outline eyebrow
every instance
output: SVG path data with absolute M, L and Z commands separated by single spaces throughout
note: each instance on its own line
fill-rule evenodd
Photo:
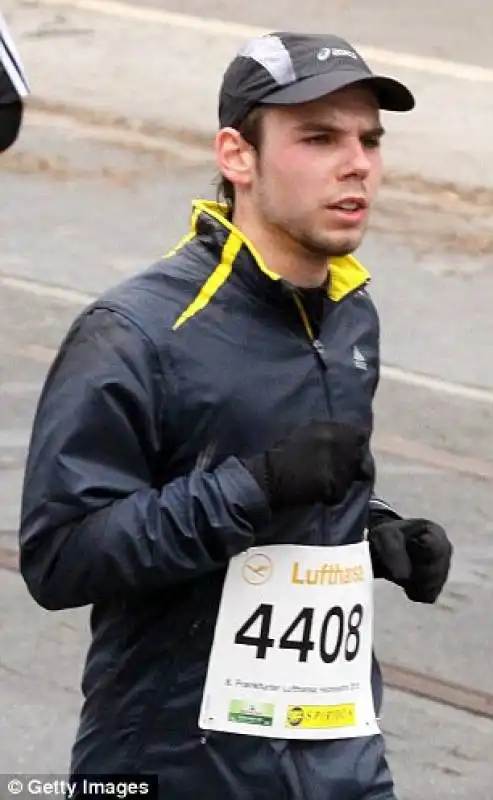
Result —
M 313 121 L 301 123 L 296 128 L 297 131 L 301 133 L 333 133 L 340 134 L 346 133 L 346 129 L 331 123 L 321 123 Z M 371 136 L 369 137 L 381 138 L 385 133 L 385 129 L 380 125 L 376 125 L 361 132 L 360 136 L 364 137 Z

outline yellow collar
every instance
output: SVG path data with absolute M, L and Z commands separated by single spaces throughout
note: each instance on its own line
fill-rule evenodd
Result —
M 352 255 L 332 258 L 327 266 L 330 278 L 328 288 L 328 295 L 330 299 L 337 302 L 367 282 L 370 278 L 370 274 L 360 262 Z M 196 231 L 196 226 L 199 215 L 203 213 L 213 218 L 242 244 L 247 248 L 261 271 L 274 281 L 281 280 L 281 276 L 269 269 L 255 247 L 242 232 L 227 219 L 227 206 L 213 201 L 195 200 L 193 203 L 192 230 L 189 236 L 193 236 Z

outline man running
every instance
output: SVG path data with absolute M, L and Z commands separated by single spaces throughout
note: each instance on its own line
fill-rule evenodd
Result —
M 372 403 L 379 376 L 379 320 L 368 291 L 369 273 L 352 254 L 362 241 L 381 174 L 382 109 L 404 113 L 415 105 L 409 89 L 392 78 L 374 75 L 353 46 L 335 36 L 279 33 L 249 41 L 225 72 L 219 100 L 219 126 L 215 146 L 225 202 L 195 201 L 188 235 L 164 259 L 102 295 L 75 320 L 50 370 L 38 405 L 26 468 L 20 534 L 21 572 L 36 602 L 50 610 L 92 606 L 92 637 L 83 680 L 84 704 L 72 755 L 71 776 L 158 775 L 160 800 L 392 800 L 394 791 L 378 721 L 383 683 L 372 646 L 373 576 L 399 584 L 413 602 L 434 603 L 448 577 L 452 548 L 442 527 L 425 519 L 405 519 L 373 494 L 375 477 L 370 448 Z

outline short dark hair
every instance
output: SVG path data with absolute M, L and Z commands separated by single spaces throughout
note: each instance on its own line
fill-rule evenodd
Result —
M 265 109 L 256 106 L 245 118 L 237 128 L 243 139 L 259 154 L 262 142 L 263 118 Z M 234 184 L 221 174 L 218 179 L 217 190 L 217 200 L 226 204 L 228 208 L 228 213 L 232 213 L 234 209 L 235 199 L 235 193 Z

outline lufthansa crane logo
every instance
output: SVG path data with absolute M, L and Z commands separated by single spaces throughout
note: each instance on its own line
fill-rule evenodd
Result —
M 260 585 L 266 583 L 272 575 L 272 563 L 269 557 L 262 553 L 252 553 L 246 560 L 243 566 L 242 574 L 246 582 L 252 585 Z

